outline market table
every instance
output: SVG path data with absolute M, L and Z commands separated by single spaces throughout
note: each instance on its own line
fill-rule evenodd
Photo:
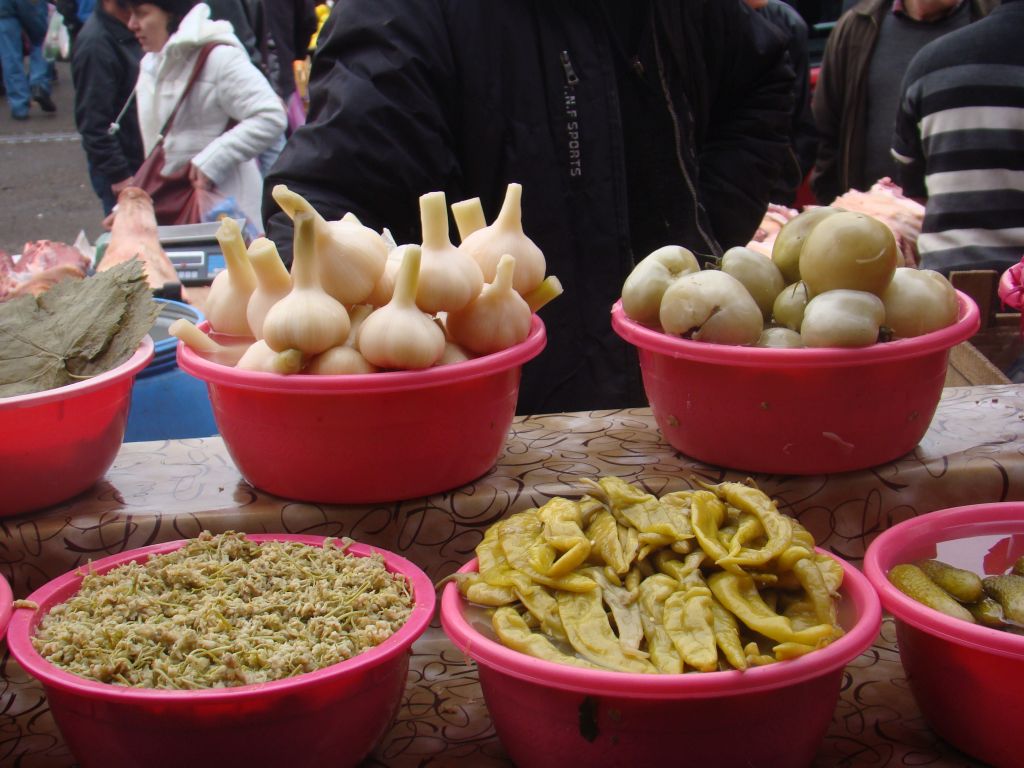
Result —
M 103 481 L 77 499 L 34 514 L 0 519 L 0 569 L 19 598 L 72 567 L 124 550 L 210 531 L 283 532 L 350 537 L 404 554 L 438 580 L 469 560 L 485 529 L 503 516 L 542 504 L 555 495 L 579 495 L 579 479 L 609 474 L 640 483 L 657 495 L 689 487 L 693 480 L 743 479 L 748 473 L 722 470 L 687 459 L 662 441 L 649 408 L 516 417 L 503 455 L 492 471 L 472 484 L 444 494 L 399 502 L 354 506 L 311 504 L 274 497 L 251 487 L 240 477 L 220 437 L 126 444 Z M 941 508 L 974 503 L 1024 499 L 1024 388 L 1013 385 L 946 388 L 928 433 L 913 452 L 893 462 L 864 471 L 828 476 L 753 475 L 758 485 L 812 531 L 820 545 L 858 565 L 871 538 L 901 520 Z M 409 687 L 396 723 L 366 765 L 411 766 L 505 766 L 509 764 L 491 726 L 473 666 L 448 642 L 436 623 L 413 648 Z M 923 722 L 906 685 L 890 620 L 886 620 L 874 645 L 848 666 L 839 703 L 816 766 L 978 765 L 938 740 Z M 53 722 L 40 686 L 23 672 L 5 651 L 0 669 L 0 764 L 32 768 L 74 765 Z

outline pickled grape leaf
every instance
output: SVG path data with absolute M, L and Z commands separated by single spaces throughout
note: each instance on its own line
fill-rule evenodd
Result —
M 80 280 L 64 279 L 38 297 L 27 295 L 0 304 L 0 398 L 52 389 L 110 370 L 126 360 L 137 348 L 142 339 L 150 330 L 160 311 L 160 305 L 154 301 L 141 260 L 129 260 L 111 269 Z

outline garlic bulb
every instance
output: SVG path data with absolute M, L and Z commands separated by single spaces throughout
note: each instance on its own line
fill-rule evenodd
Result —
M 476 197 L 454 203 L 450 206 L 455 219 L 460 238 L 460 242 L 465 240 L 472 233 L 487 226 L 481 202 L 479 197 Z
M 358 349 L 370 363 L 381 368 L 398 369 L 417 369 L 431 367 L 443 354 L 445 346 L 445 334 L 431 317 L 416 306 L 417 285 L 421 261 L 421 250 L 413 245 L 405 250 L 393 297 L 389 303 L 377 309 L 364 320 L 360 328 Z
M 302 369 L 303 357 L 299 350 L 293 349 L 278 352 L 269 347 L 265 340 L 257 340 L 251 344 L 235 365 L 237 369 L 243 370 L 290 375 L 299 373 Z
M 207 360 L 229 366 L 234 366 L 250 346 L 250 341 L 225 343 L 218 342 L 199 329 L 195 324 L 185 318 L 178 318 L 168 327 L 168 333 L 177 338 Z
M 494 280 L 500 258 L 507 253 L 515 258 L 516 267 L 514 289 L 522 295 L 529 293 L 540 285 L 545 276 L 546 264 L 543 253 L 523 231 L 521 205 L 522 186 L 517 183 L 509 183 L 500 213 L 492 224 L 469 235 L 459 246 L 459 250 L 472 257 L 479 265 L 487 281 Z
M 247 319 L 252 334 L 257 340 L 263 338 L 262 328 L 266 314 L 273 305 L 290 292 L 292 285 L 291 277 L 279 255 L 276 245 L 269 239 L 263 237 L 252 240 L 248 249 L 248 256 L 256 277 L 256 287 L 249 299 L 247 307 Z
M 388 253 L 384 271 L 371 293 L 365 300 L 365 303 L 377 307 L 382 306 L 390 301 L 394 291 L 396 277 L 401 264 L 402 257 L 408 245 L 400 245 L 391 248 Z
M 513 283 L 516 259 L 505 253 L 498 262 L 496 277 L 492 283 L 485 285 L 479 297 L 464 308 L 447 314 L 446 326 L 449 337 L 456 343 L 473 354 L 482 355 L 496 352 L 522 342 L 529 336 L 532 314 L 526 301 L 514 290 Z
M 419 275 L 416 302 L 423 311 L 431 314 L 441 311 L 451 311 L 465 306 L 479 294 L 483 284 L 483 276 L 477 263 L 465 253 L 461 253 L 450 241 L 447 210 L 444 192 L 433 192 L 420 196 L 420 208 L 423 242 L 421 250 Z
M 305 373 L 317 375 L 360 374 L 377 372 L 378 368 L 368 362 L 358 350 L 346 344 L 324 351 L 310 360 L 304 370 Z
M 252 336 L 247 317 L 247 306 L 251 295 L 256 287 L 256 277 L 249 259 L 238 223 L 230 217 L 224 217 L 215 234 L 225 258 L 226 269 L 216 275 L 211 285 L 205 305 L 205 313 L 212 329 L 220 333 L 241 336 Z
M 296 214 L 292 274 L 293 287 L 289 293 L 273 305 L 267 313 L 263 325 L 264 339 L 273 350 L 280 352 L 296 348 L 306 355 L 314 355 L 344 343 L 350 330 L 350 319 L 344 306 L 322 290 L 317 267 L 317 255 L 314 248 L 315 230 L 315 214 L 303 212 Z
M 441 357 L 435 364 L 436 366 L 452 364 L 465 361 L 470 359 L 470 355 L 462 348 L 456 344 L 450 341 L 445 343 L 445 350 Z
M 353 304 L 365 301 L 382 275 L 387 255 L 387 245 L 381 234 L 362 224 L 354 214 L 348 213 L 339 221 L 326 221 L 305 198 L 282 185 L 276 185 L 272 192 L 275 201 L 294 220 L 298 212 L 309 212 L 315 214 L 315 246 L 323 289 L 342 304 Z
M 350 320 L 350 331 L 345 343 L 346 346 L 352 347 L 358 349 L 358 337 L 361 326 L 365 320 L 375 309 L 374 305 L 366 304 L 361 304 L 348 308 Z

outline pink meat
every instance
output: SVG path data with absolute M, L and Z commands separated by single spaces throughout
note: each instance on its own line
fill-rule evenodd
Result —
M 63 264 L 77 266 L 81 268 L 83 275 L 90 265 L 88 258 L 75 247 L 61 242 L 46 240 L 39 240 L 25 244 L 21 257 L 15 267 L 16 271 L 24 273 L 33 272 L 41 272 Z
M 69 277 L 79 279 L 84 278 L 91 261 L 76 248 L 61 242 L 44 240 L 25 243 L 24 251 L 16 263 L 6 252 L 0 251 L 0 301 L 28 293 L 38 295 L 60 280 Z

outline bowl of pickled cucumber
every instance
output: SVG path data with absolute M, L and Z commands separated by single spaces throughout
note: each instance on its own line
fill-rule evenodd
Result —
M 1017 693 L 1024 682 L 1024 501 L 961 506 L 920 515 L 887 529 L 871 543 L 865 555 L 864 573 L 878 592 L 883 608 L 893 616 L 901 661 L 918 707 L 933 730 L 943 739 L 969 755 L 996 766 L 1020 765 L 1024 744 L 1020 724 L 1024 722 L 1024 700 Z
M 837 703 L 844 666 L 871 645 L 880 627 L 881 611 L 875 592 L 856 569 L 815 547 L 813 538 L 797 521 L 779 512 L 775 501 L 750 483 L 705 484 L 693 479 L 685 489 L 655 496 L 639 484 L 607 476 L 582 481 L 577 491 L 505 518 L 487 529 L 473 559 L 449 579 L 441 598 L 441 624 L 453 643 L 475 662 L 487 708 L 504 749 L 515 764 L 537 766 L 678 764 L 682 754 L 691 765 L 809 766 L 820 748 Z

